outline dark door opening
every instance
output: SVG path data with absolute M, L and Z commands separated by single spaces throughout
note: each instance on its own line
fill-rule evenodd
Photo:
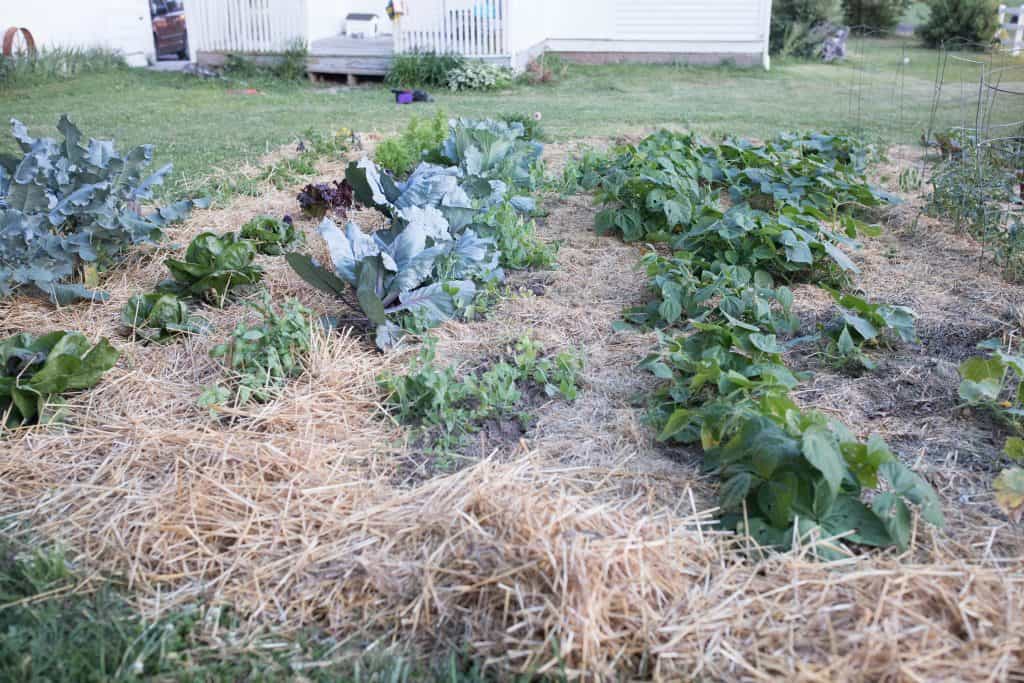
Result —
M 150 0 L 153 38 L 157 59 L 166 58 L 173 58 L 187 60 L 189 57 L 188 40 L 183 0 Z

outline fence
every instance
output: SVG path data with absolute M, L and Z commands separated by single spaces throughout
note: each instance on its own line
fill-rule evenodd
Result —
M 187 4 L 189 39 L 191 49 L 195 51 L 232 51 L 252 53 L 271 52 L 282 52 L 297 40 L 305 40 L 307 31 L 307 0 L 190 0 Z
M 1005 5 L 999 5 L 999 22 L 1001 29 L 1005 34 L 1003 41 L 1005 47 L 1010 51 L 1013 56 L 1018 56 L 1024 49 L 1024 5 L 1012 7 Z
M 474 2 L 463 0 L 409 0 L 409 12 L 401 18 L 397 26 L 395 47 L 397 52 L 430 51 L 438 53 L 457 53 L 467 57 L 483 58 L 507 56 L 511 54 L 509 12 L 510 0 L 485 0 Z

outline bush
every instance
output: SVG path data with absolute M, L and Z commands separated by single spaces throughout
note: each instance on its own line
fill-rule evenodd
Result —
M 945 43 L 962 41 L 980 47 L 988 46 L 994 41 L 998 26 L 998 0 L 933 0 L 929 3 L 931 12 L 928 21 L 918 28 L 918 34 L 928 47 L 939 47 Z
M 381 142 L 376 149 L 375 158 L 379 165 L 398 176 L 405 176 L 421 161 L 425 152 L 436 149 L 447 136 L 449 131 L 448 118 L 444 111 L 437 111 L 433 118 L 423 119 L 416 117 L 412 119 L 404 132 Z
M 414 52 L 406 54 L 395 54 L 391 67 L 385 81 L 390 85 L 401 88 L 421 87 L 448 87 L 448 82 L 449 73 L 465 65 L 467 61 L 462 56 L 455 54 L 439 54 L 432 52 Z
M 771 51 L 775 53 L 792 54 L 802 56 L 809 56 L 813 54 L 820 43 L 814 44 L 816 33 L 813 29 L 821 25 L 838 23 L 842 17 L 842 11 L 839 0 L 776 0 L 773 4 L 771 23 Z
M 447 85 L 449 89 L 456 92 L 464 90 L 492 90 L 507 87 L 512 83 L 513 77 L 510 69 L 481 61 L 467 61 L 466 63 L 449 71 L 447 79 Z
M 844 9 L 846 23 L 852 26 L 888 31 L 895 28 L 911 5 L 911 0 L 845 0 Z

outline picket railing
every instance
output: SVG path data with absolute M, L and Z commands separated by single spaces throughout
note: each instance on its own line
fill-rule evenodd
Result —
M 408 12 L 396 23 L 395 38 L 395 51 L 400 52 L 429 51 L 439 53 L 456 53 L 472 58 L 506 57 L 511 54 L 509 11 L 510 0 L 407 0 Z
M 1011 51 L 1013 56 L 1018 56 L 1024 49 L 1024 5 L 1015 6 L 999 5 L 999 24 L 1004 35 L 1003 40 L 1004 47 Z
M 307 34 L 307 0 L 189 0 L 186 5 L 190 48 L 194 51 L 232 51 L 252 53 L 282 52 L 298 40 L 305 41 Z

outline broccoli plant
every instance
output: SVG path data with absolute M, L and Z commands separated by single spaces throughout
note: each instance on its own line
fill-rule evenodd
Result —
M 83 334 L 60 331 L 47 334 L 37 338 L 24 333 L 0 341 L 0 416 L 5 427 L 10 428 L 55 420 L 59 416 L 54 406 L 59 404 L 58 396 L 70 391 L 89 389 L 97 384 L 102 375 L 116 364 L 119 354 L 105 338 L 92 345 Z
M 144 212 L 142 206 L 153 199 L 153 190 L 171 172 L 171 163 L 146 176 L 145 172 L 153 157 L 153 146 L 142 145 L 121 156 L 112 141 L 92 139 L 81 145 L 82 133 L 63 115 L 57 126 L 64 140 L 31 137 L 23 123 L 12 119 L 13 134 L 22 151 L 23 157 L 0 156 L 0 296 L 5 296 L 26 285 L 50 297 L 55 303 L 66 304 L 78 300 L 104 300 L 107 294 L 90 288 L 99 270 L 112 266 L 129 246 L 158 241 L 167 225 L 185 218 L 194 206 L 207 206 L 207 200 L 186 200 Z

